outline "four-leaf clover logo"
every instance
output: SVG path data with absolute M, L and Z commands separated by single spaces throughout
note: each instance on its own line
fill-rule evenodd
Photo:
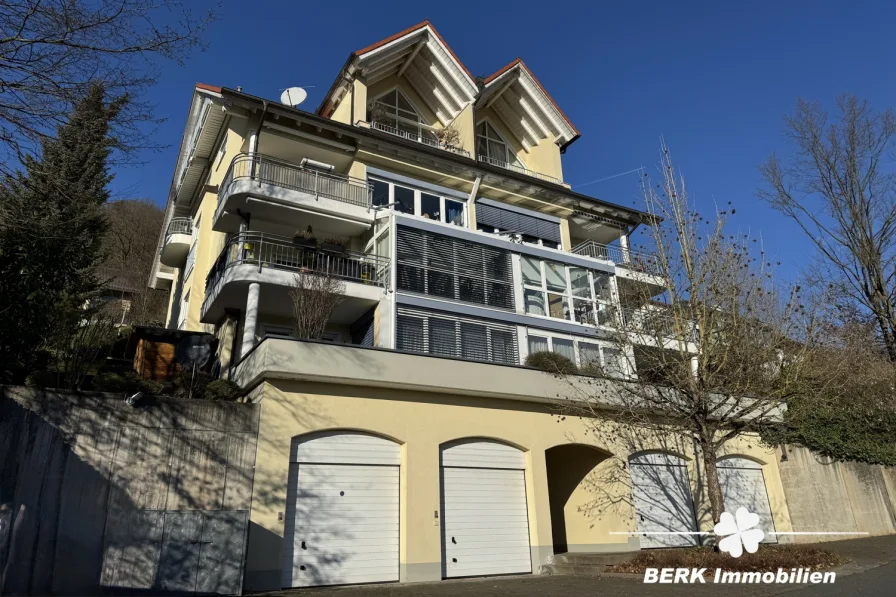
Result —
M 723 537 L 719 543 L 719 549 L 735 558 L 741 557 L 745 548 L 748 553 L 755 553 L 758 549 L 759 543 L 765 538 L 765 534 L 761 529 L 755 528 L 759 523 L 759 515 L 749 512 L 745 507 L 739 507 L 734 516 L 728 512 L 722 512 L 719 523 L 714 526 L 714 531 L 717 536 Z

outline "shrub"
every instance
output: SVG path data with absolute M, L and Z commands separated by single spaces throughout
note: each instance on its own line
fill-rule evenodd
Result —
M 164 383 L 160 381 L 143 379 L 137 376 L 136 372 L 130 371 L 122 373 L 117 373 L 109 371 L 105 371 L 99 373 L 93 377 L 92 384 L 93 390 L 102 392 L 131 393 L 142 392 L 152 395 L 157 395 L 163 393 L 164 389 Z
M 202 398 L 208 400 L 235 401 L 240 398 L 243 392 L 241 387 L 237 384 L 229 380 L 221 379 L 217 379 L 210 382 L 205 386 Z
M 651 550 L 639 552 L 627 561 L 610 566 L 608 570 L 612 572 L 643 574 L 646 568 L 720 568 L 726 571 L 776 571 L 780 568 L 787 570 L 794 568 L 807 568 L 818 570 L 834 567 L 844 562 L 843 558 L 828 550 L 811 546 L 789 545 L 773 545 L 763 544 L 755 554 L 744 553 L 739 559 L 722 552 L 714 551 L 712 547 L 702 547 L 678 549 Z
M 61 386 L 61 374 L 54 371 L 34 371 L 25 378 L 25 385 L 30 386 L 34 386 L 44 388 L 55 388 Z
M 538 351 L 528 355 L 524 362 L 526 366 L 538 369 L 553 374 L 577 374 L 578 370 L 575 364 L 568 358 L 553 352 L 545 351 Z

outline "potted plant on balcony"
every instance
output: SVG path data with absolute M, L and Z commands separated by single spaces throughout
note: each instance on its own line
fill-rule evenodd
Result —
M 297 230 L 293 238 L 293 244 L 296 246 L 306 250 L 315 250 L 317 247 L 317 241 L 310 225 L 305 231 Z
M 322 250 L 329 253 L 340 254 L 345 254 L 347 241 L 346 239 L 333 236 L 325 238 L 321 246 Z
M 460 145 L 460 133 L 453 123 L 443 128 L 433 130 L 433 134 L 434 134 L 442 148 L 451 151 L 456 152 Z

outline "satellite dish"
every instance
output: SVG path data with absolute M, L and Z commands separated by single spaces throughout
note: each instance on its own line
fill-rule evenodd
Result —
M 182 365 L 185 369 L 198 369 L 204 366 L 208 362 L 211 355 L 211 345 L 208 336 L 191 335 L 184 338 L 179 342 L 176 348 L 175 357 L 178 363 Z
M 280 100 L 284 105 L 296 107 L 302 103 L 307 97 L 307 92 L 302 87 L 290 87 L 292 88 L 285 89 L 281 95 Z

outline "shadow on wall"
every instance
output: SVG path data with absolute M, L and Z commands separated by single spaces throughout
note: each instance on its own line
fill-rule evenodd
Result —
M 685 460 L 677 455 L 693 455 L 692 443 L 687 439 L 649 428 L 638 428 L 602 419 L 597 419 L 588 425 L 588 433 L 594 444 L 608 447 L 614 454 L 607 453 L 605 458 L 592 462 L 592 470 L 586 473 L 579 486 L 582 496 L 576 510 L 594 529 L 609 520 L 621 521 L 627 528 L 614 528 L 613 531 L 665 531 L 698 530 L 700 521 L 711 520 L 709 505 L 701 497 L 704 493 L 702 475 L 693 480 L 688 474 Z M 665 541 L 661 536 L 656 543 L 640 536 L 641 547 L 659 547 L 699 543 L 693 536 L 677 543 Z M 551 489 L 552 524 L 559 514 L 559 507 L 554 505 L 555 492 Z M 552 452 L 555 448 L 546 452 L 550 480 L 552 462 L 556 463 L 557 457 Z M 555 528 L 555 544 L 564 545 L 568 538 L 560 536 Z M 656 461 L 657 466 L 641 464 L 642 460 L 649 462 Z M 633 471 L 633 456 L 637 471 Z M 568 507 L 563 516 L 569 515 Z M 581 451 L 578 458 L 583 459 Z
M 236 593 L 240 588 L 245 533 L 251 489 L 257 419 L 256 406 L 147 398 L 131 408 L 117 395 L 69 395 L 26 388 L 3 387 L 0 407 L 0 594 Z

